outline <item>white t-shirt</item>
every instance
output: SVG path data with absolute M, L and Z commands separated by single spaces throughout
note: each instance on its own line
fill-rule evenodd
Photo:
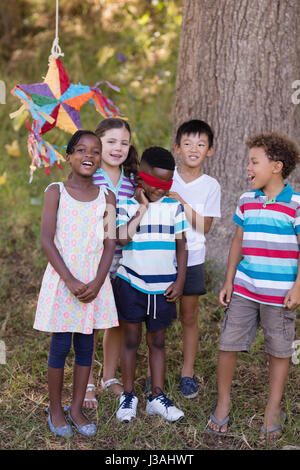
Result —
M 198 178 L 188 183 L 183 180 L 178 173 L 177 168 L 175 168 L 172 186 L 170 190 L 178 193 L 186 203 L 190 205 L 194 211 L 203 216 L 212 217 L 221 217 L 220 207 L 221 193 L 220 185 L 217 180 L 208 175 L 204 174 Z M 188 256 L 188 266 L 198 265 L 204 263 L 205 259 L 205 238 L 204 234 L 194 230 L 188 222 L 190 230 L 186 231 L 187 244 L 189 253 Z

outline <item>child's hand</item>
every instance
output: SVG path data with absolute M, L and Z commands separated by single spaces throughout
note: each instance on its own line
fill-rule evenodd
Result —
M 286 308 L 290 310 L 294 310 L 296 307 L 300 305 L 300 289 L 295 284 L 290 290 L 285 297 L 284 302 L 284 308 Z
M 136 189 L 135 194 L 135 198 L 139 203 L 140 204 L 145 206 L 148 207 L 149 203 L 149 202 L 145 194 L 144 189 L 139 187 L 139 188 Z
M 169 191 L 167 194 L 168 197 L 174 199 L 178 200 L 180 203 L 185 204 L 185 200 L 184 202 L 181 197 L 177 192 L 173 191 Z
M 66 281 L 65 282 L 66 285 L 73 295 L 77 297 L 80 295 L 82 295 L 85 291 L 87 287 L 84 283 L 73 277 L 74 278 L 69 279 Z
M 233 287 L 232 283 L 225 283 L 219 294 L 219 302 L 221 305 L 225 307 L 228 306 L 228 305 L 230 301 L 233 289 Z
M 95 279 L 86 284 L 86 290 L 79 295 L 77 296 L 78 300 L 84 303 L 89 303 L 93 301 L 97 296 L 99 292 L 102 285 L 102 283 L 101 283 Z
M 182 283 L 179 283 L 176 281 L 170 285 L 166 290 L 164 294 L 164 295 L 166 298 L 167 302 L 177 302 L 181 297 L 183 293 L 183 287 Z

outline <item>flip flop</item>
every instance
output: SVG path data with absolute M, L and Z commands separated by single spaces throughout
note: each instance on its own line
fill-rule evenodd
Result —
M 266 438 L 271 438 L 272 440 L 272 434 L 273 434 L 280 430 L 281 432 L 276 436 L 275 436 L 274 440 L 279 439 L 282 434 L 283 430 L 282 432 L 282 428 L 286 420 L 287 416 L 285 412 L 282 412 L 280 416 L 280 424 L 273 427 L 269 429 L 267 429 L 263 426 L 261 427 L 261 431 L 264 436 L 263 435 L 263 439 Z
M 219 436 L 226 436 L 228 432 L 227 429 L 225 432 L 221 432 L 220 429 L 221 429 L 223 425 L 227 424 L 229 421 L 229 415 L 225 417 L 222 421 L 220 421 L 215 417 L 213 413 L 216 407 L 215 407 L 211 415 L 210 416 L 210 420 L 212 421 L 219 426 L 219 431 L 215 431 L 214 429 L 209 426 L 209 421 L 207 424 L 205 429 L 211 434 Z

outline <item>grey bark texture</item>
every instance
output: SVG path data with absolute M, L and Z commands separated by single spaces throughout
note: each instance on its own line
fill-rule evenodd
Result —
M 292 95 L 295 91 L 292 87 L 293 82 L 300 79 L 300 0 L 184 0 L 174 108 L 173 144 L 176 130 L 181 123 L 190 119 L 203 119 L 211 125 L 215 134 L 215 155 L 205 162 L 204 171 L 218 180 L 222 189 L 222 218 L 219 222 L 216 218 L 207 239 L 207 259 L 212 259 L 225 268 L 228 252 L 235 229 L 232 218 L 240 194 L 249 188 L 246 170 L 248 158 L 248 150 L 244 143 L 249 136 L 260 132 L 277 130 L 287 134 L 300 144 L 300 104 L 296 105 L 292 101 Z M 295 190 L 300 192 L 300 168 L 292 173 L 289 179 Z

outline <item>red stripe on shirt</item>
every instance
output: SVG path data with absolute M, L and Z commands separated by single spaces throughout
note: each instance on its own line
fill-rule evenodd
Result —
M 253 210 L 258 209 L 258 210 L 262 209 L 267 210 L 275 210 L 273 211 L 284 213 L 294 218 L 295 218 L 296 214 L 296 210 L 278 203 L 268 204 L 264 207 L 264 203 L 250 202 L 249 203 L 245 203 L 240 206 L 240 209 L 243 214 L 246 210 Z
M 242 250 L 242 254 L 245 255 L 260 256 L 272 258 L 279 258 L 294 259 L 298 259 L 299 255 L 299 251 L 295 251 L 285 250 L 287 251 L 279 250 L 275 250 L 259 248 L 255 248 L 243 247 Z
M 255 293 L 250 292 L 249 290 L 241 286 L 234 284 L 234 292 L 242 295 L 257 301 L 266 303 L 270 304 L 274 304 L 283 305 L 284 299 L 285 297 L 263 295 Z

